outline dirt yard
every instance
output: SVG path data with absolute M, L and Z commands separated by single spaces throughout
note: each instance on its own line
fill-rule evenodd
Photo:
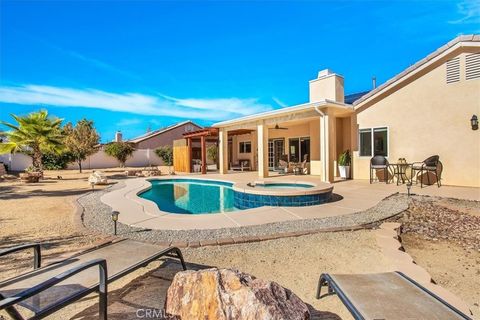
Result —
M 107 238 L 107 236 L 95 234 L 82 227 L 79 215 L 75 214 L 74 200 L 87 192 L 91 192 L 91 188 L 88 182 L 88 177 L 93 170 L 86 170 L 81 174 L 74 170 L 62 170 L 60 171 L 45 171 L 45 179 L 37 183 L 23 183 L 18 180 L 6 179 L 0 182 L 0 248 L 31 242 L 39 242 L 44 243 L 43 257 L 46 261 L 58 258 L 62 255 L 73 253 Z M 29 253 L 23 253 L 4 259 L 0 259 L 0 267 L 2 271 L 1 278 L 7 278 L 31 266 L 31 261 L 28 257 Z M 126 179 L 122 169 L 115 169 L 103 170 L 112 182 Z M 105 188 L 105 186 L 96 186 L 95 189 Z
M 184 250 L 186 260 L 200 268 L 211 266 L 235 268 L 261 278 L 275 281 L 296 293 L 299 297 L 312 306 L 317 319 L 349 319 L 350 315 L 335 295 L 318 301 L 314 297 L 318 277 L 322 272 L 361 273 L 391 271 L 392 267 L 379 251 L 372 231 L 363 231 L 330 233 L 260 242 L 223 246 L 216 246 Z M 417 263 L 427 269 L 437 283 L 455 293 L 470 305 L 476 318 L 480 318 L 480 211 L 478 202 L 424 197 L 418 197 L 403 218 L 404 228 L 403 242 L 407 252 L 411 254 Z M 11 180 L 0 181 L 0 248 L 36 241 L 46 243 L 44 253 L 45 263 L 109 239 L 108 235 L 95 234 L 83 228 L 73 206 L 76 197 L 91 191 L 87 180 L 91 170 L 80 174 L 76 171 L 52 171 L 46 173 L 46 179 L 37 184 L 28 184 Z M 169 264 L 157 270 L 154 266 L 131 275 L 112 287 L 111 308 L 111 319 L 134 318 L 134 307 L 148 306 L 162 308 L 162 298 L 174 273 L 179 267 L 174 264 Z M 76 315 L 74 319 L 90 319 L 95 312 L 94 298 L 75 304 L 51 317 L 53 319 L 66 319 Z M 32 265 L 26 252 L 7 259 L 0 259 L 1 280 L 23 271 Z M 125 178 L 122 169 L 104 170 L 112 183 Z
M 469 306 L 475 318 L 480 319 L 480 203 L 473 201 L 422 197 L 413 199 L 413 204 L 403 218 L 404 230 L 402 237 L 402 242 L 406 250 L 420 266 L 424 267 L 431 275 L 435 282 L 463 299 Z

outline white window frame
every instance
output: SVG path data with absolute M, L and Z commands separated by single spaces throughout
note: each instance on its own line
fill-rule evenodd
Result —
M 390 151 L 389 140 L 390 135 L 389 132 L 390 131 L 389 126 L 383 125 L 385 126 L 377 126 L 368 128 L 359 128 L 358 133 L 358 147 L 359 157 L 362 158 L 372 158 L 374 153 L 374 130 L 377 129 L 383 129 L 385 128 L 387 132 L 387 155 L 384 157 L 388 158 L 389 156 Z M 366 131 L 364 130 L 369 130 L 371 135 L 371 154 L 369 155 L 365 155 L 361 156 L 360 153 L 361 148 L 360 144 L 361 142 L 360 135 L 361 131 Z

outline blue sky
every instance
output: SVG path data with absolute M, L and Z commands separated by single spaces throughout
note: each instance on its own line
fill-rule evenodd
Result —
M 329 68 L 345 77 L 346 94 L 370 89 L 373 74 L 380 84 L 460 34 L 480 33 L 480 1 L 383 1 L 355 2 L 292 1 L 204 2 L 144 1 L 0 1 L 0 7 L 0 120 L 10 120 L 10 114 L 24 114 L 43 108 L 66 121 L 76 121 L 84 117 L 94 120 L 104 142 L 112 139 L 116 130 L 122 130 L 126 138 L 142 134 L 149 128 L 154 129 L 187 119 L 206 125 L 243 115 L 308 102 L 308 80 L 315 78 L 319 70 Z

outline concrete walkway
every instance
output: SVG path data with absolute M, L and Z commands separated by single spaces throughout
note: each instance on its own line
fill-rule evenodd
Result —
M 226 213 L 191 215 L 183 214 L 174 214 L 160 210 L 155 203 L 137 196 L 140 191 L 147 189 L 150 185 L 146 178 L 126 179 L 124 188 L 107 193 L 100 199 L 106 204 L 116 210 L 121 212 L 119 221 L 124 224 L 136 227 L 160 230 L 182 230 L 227 228 L 265 224 L 275 222 L 330 217 L 350 214 L 366 210 L 374 206 L 387 196 L 399 192 L 406 193 L 407 189 L 405 185 L 378 183 L 371 184 L 367 181 L 361 180 L 351 180 L 334 183 L 334 192 L 340 200 L 325 204 L 303 207 L 269 207 L 269 206 Z M 443 186 L 439 188 L 435 185 L 422 188 L 413 185 L 411 192 L 418 194 L 466 199 L 471 200 L 480 200 L 480 189 Z M 256 172 L 246 172 L 223 175 L 218 174 L 174 176 L 174 178 L 189 178 L 218 180 L 232 182 L 249 182 L 258 180 Z M 308 182 L 321 183 L 317 176 L 272 176 L 266 180 L 296 181 L 300 180 Z M 170 179 L 172 176 L 162 176 L 157 179 Z

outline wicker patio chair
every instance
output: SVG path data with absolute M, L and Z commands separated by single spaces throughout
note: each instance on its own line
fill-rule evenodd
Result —
M 389 175 L 388 171 L 389 165 L 388 160 L 383 156 L 378 155 L 371 158 L 370 163 L 370 184 L 373 182 L 374 178 L 374 173 L 376 173 L 378 169 L 379 170 L 383 170 L 384 174 L 385 181 L 388 185 L 389 181 Z
M 429 185 L 431 184 L 429 172 L 435 173 L 437 185 L 439 188 L 441 185 L 441 175 L 443 170 L 443 166 L 439 159 L 439 155 L 435 155 L 429 157 L 422 162 L 416 162 L 412 164 L 412 168 L 414 171 L 415 176 L 418 182 L 418 175 L 420 175 L 421 188 L 423 188 L 423 174 L 426 173 L 427 181 Z

